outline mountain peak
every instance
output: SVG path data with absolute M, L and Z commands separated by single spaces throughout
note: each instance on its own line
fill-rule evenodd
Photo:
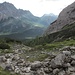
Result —
M 18 13 L 16 8 L 12 3 L 6 2 L 2 2 L 4 3 L 0 3 L 0 20 L 6 18 L 10 17 L 8 16 L 14 17 L 12 16 L 17 16 Z
M 27 15 L 32 16 L 34 15 L 28 10 L 17 9 L 12 3 L 6 2 L 2 2 L 4 3 L 0 3 L 0 21 L 3 17 L 4 20 L 4 18 L 13 17 L 22 17 Z
M 14 6 L 15 7 L 13 4 L 5 1 L 6 2 L 0 3 L 0 4 L 6 6 Z
M 4 4 L 9 4 L 11 3 L 4 1 L 6 2 L 1 3 Z
M 48 14 L 44 14 L 43 16 L 56 16 L 52 13 Z

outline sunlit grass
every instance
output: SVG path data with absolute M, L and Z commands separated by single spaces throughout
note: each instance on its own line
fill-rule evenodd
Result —
M 43 49 L 53 50 L 55 48 L 61 48 L 65 46 L 75 46 L 75 40 L 73 39 L 69 39 L 71 40 L 67 40 L 60 42 L 56 42 L 52 43 L 48 44 L 50 43 L 44 45 L 43 47 L 43 45 L 39 45 L 35 46 L 35 48 L 40 49 L 45 48 Z

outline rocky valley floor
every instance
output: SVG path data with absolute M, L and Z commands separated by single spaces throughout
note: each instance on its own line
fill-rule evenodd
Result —
M 61 48 L 57 49 L 59 50 L 56 49 L 51 51 L 47 51 L 43 49 L 41 50 L 37 50 L 37 49 L 26 46 L 23 44 L 10 44 L 12 52 L 8 53 L 0 53 L 0 65 L 3 69 L 5 71 L 9 71 L 10 73 L 10 75 L 16 75 L 14 74 L 21 75 L 75 75 L 75 46 L 65 46 Z M 7 49 L 4 50 L 7 51 Z M 7 74 L 2 74 L 5 75 Z

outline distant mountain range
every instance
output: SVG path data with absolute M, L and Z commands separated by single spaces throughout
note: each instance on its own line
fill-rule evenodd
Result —
M 31 12 L 27 10 L 17 9 L 13 4 L 6 2 L 2 3 L 0 3 L 0 36 L 3 37 L 1 36 L 5 37 L 12 38 L 16 39 L 14 38 L 19 39 L 24 39 L 28 37 L 29 38 L 33 38 L 37 36 L 41 36 L 50 23 L 54 21 L 55 19 L 56 21 L 57 16 L 55 15 L 43 15 L 42 17 L 38 17 L 34 16 Z
M 51 14 L 45 14 L 39 19 L 41 20 L 39 20 L 41 24 L 45 25 L 49 25 L 48 26 L 54 21 L 57 19 L 57 15 Z

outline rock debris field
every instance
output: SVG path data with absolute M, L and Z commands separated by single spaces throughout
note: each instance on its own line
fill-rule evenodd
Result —
M 5 70 L 6 70 L 10 71 L 12 75 L 14 75 L 14 73 L 16 73 L 22 75 L 75 75 L 75 57 L 74 53 L 75 47 L 71 47 L 67 46 L 69 47 L 65 47 L 61 49 L 59 49 L 60 53 L 56 55 L 54 55 L 54 54 L 50 56 L 43 61 L 35 61 L 33 62 L 27 61 L 24 59 L 20 57 L 20 54 L 23 52 L 18 50 L 20 49 L 18 49 L 14 50 L 14 53 L 8 53 L 0 56 L 0 66 Z

